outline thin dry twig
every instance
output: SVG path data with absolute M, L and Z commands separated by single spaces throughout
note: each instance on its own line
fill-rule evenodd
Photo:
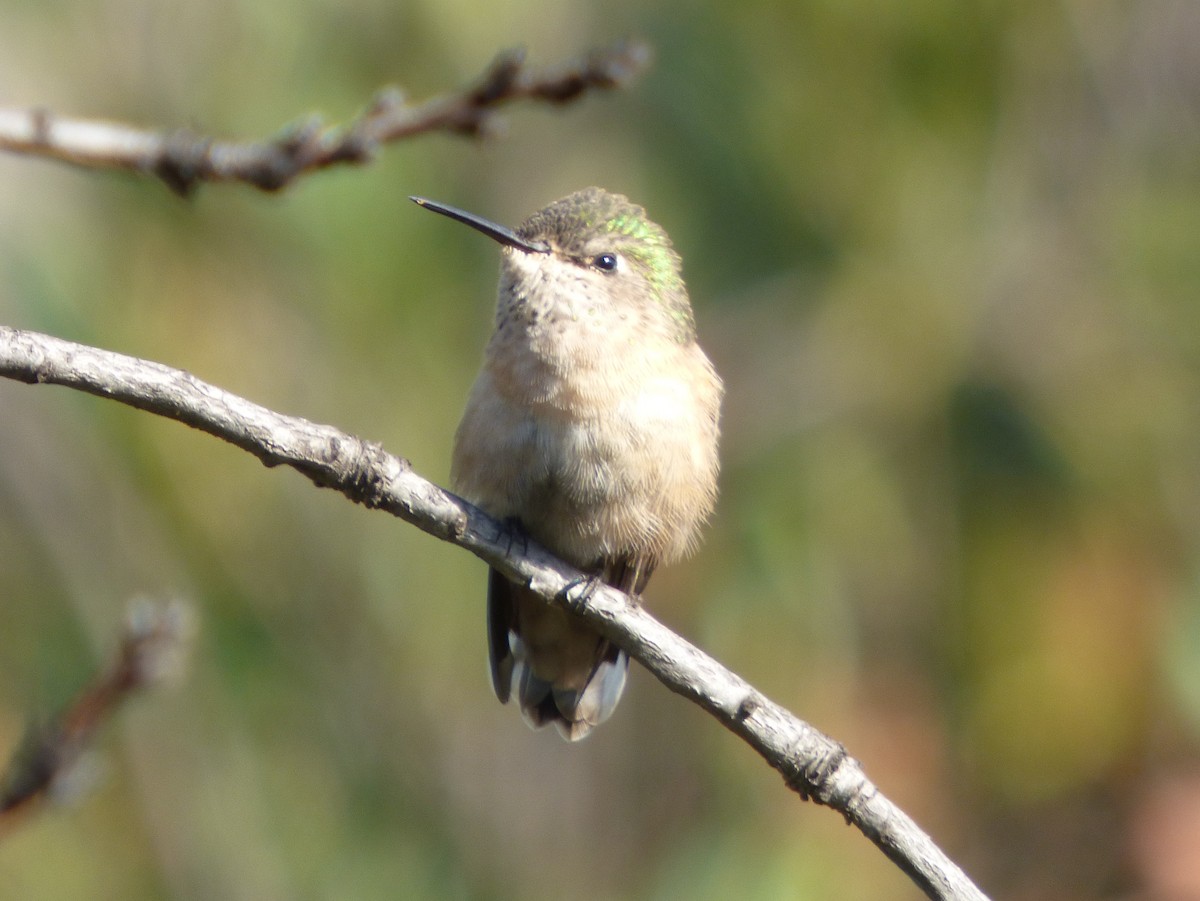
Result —
M 288 465 L 320 486 L 333 488 L 366 507 L 384 509 L 439 538 L 466 548 L 509 578 L 528 585 L 549 601 L 567 607 L 625 650 L 671 690 L 695 702 L 757 751 L 801 797 L 833 808 L 864 833 L 931 898 L 979 901 L 986 897 L 919 827 L 869 781 L 858 762 L 838 743 L 773 702 L 740 677 L 654 619 L 635 600 L 605 585 L 593 586 L 579 572 L 530 542 L 512 540 L 505 525 L 413 472 L 408 462 L 369 442 L 327 426 L 276 413 L 168 366 L 0 325 L 0 376 L 30 383 L 53 383 L 111 399 L 188 424 L 251 452 L 268 466 Z
M 90 168 L 114 168 L 155 175 L 181 196 L 188 196 L 203 182 L 241 181 L 266 191 L 279 191 L 304 174 L 338 164 L 364 164 L 373 158 L 380 146 L 418 134 L 437 131 L 479 137 L 492 132 L 496 108 L 520 99 L 565 104 L 593 91 L 625 87 L 648 67 L 652 55 L 647 44 L 633 40 L 593 51 L 579 59 L 541 70 L 530 70 L 520 49 L 502 52 L 473 86 L 411 106 L 397 88 L 382 89 L 358 117 L 344 126 L 327 126 L 318 115 L 310 116 L 261 141 L 227 141 L 181 129 L 167 132 L 141 129 L 117 122 L 68 118 L 44 109 L 0 109 L 0 150 L 46 157 Z
M 122 702 L 136 692 L 178 674 L 192 634 L 190 609 L 178 601 L 161 606 L 141 599 L 132 604 L 116 652 L 107 667 L 89 683 L 49 725 L 31 727 L 0 781 L 0 837 L 8 833 L 12 827 L 48 798 L 65 781 L 103 723 L 111 717 Z

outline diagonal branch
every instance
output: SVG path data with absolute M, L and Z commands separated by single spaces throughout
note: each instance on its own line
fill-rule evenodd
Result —
M 192 626 L 190 609 L 179 601 L 158 605 L 143 598 L 131 604 L 117 650 L 107 667 L 82 690 L 48 727 L 31 727 L 0 779 L 0 839 L 70 779 L 73 769 L 104 722 L 110 718 L 123 701 L 139 691 L 176 675 L 189 648 Z
M 535 545 L 512 541 L 505 527 L 482 511 L 417 475 L 406 461 L 373 444 L 330 427 L 276 413 L 168 366 L 0 325 L 0 376 L 29 383 L 54 383 L 115 400 L 195 427 L 252 453 L 268 466 L 289 465 L 320 486 L 336 489 L 359 504 L 388 511 L 431 534 L 469 550 L 510 579 L 530 585 L 539 595 L 574 612 L 625 650 L 671 690 L 695 702 L 759 753 L 801 797 L 833 808 L 866 835 L 931 898 L 979 901 L 986 897 L 913 821 L 870 782 L 857 761 L 838 743 L 770 700 L 740 677 L 657 621 L 631 598 L 605 585 L 580 591 L 583 575 Z
M 90 168 L 115 168 L 156 175 L 180 195 L 187 196 L 203 182 L 241 181 L 266 191 L 279 191 L 301 175 L 338 164 L 370 162 L 381 145 L 422 133 L 442 131 L 476 137 L 490 133 L 496 108 L 520 99 L 564 104 L 592 91 L 622 88 L 648 68 L 651 52 L 646 44 L 633 40 L 596 50 L 579 59 L 539 71 L 527 68 L 522 50 L 503 51 L 472 87 L 410 105 L 396 88 L 381 90 L 358 117 L 344 126 L 328 126 L 315 114 L 262 141 L 227 141 L 181 129 L 165 132 L 141 129 L 121 123 L 63 117 L 44 109 L 0 109 L 0 150 L 51 158 Z

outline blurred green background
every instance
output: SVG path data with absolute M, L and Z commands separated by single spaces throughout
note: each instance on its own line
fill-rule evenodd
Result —
M 0 155 L 0 321 L 176 365 L 257 402 L 377 440 L 445 484 L 452 434 L 489 329 L 498 255 L 490 241 L 418 210 L 405 198 L 417 192 L 514 224 L 550 200 L 592 183 L 630 195 L 669 231 L 683 256 L 703 342 L 727 382 L 721 505 L 696 558 L 655 575 L 646 600 L 663 619 L 804 718 L 843 741 L 877 782 L 996 898 L 1200 898 L 1200 55 L 1200 6 L 1188 0 L 1016 2 L 801 0 L 766 2 L 231 0 L 191 4 L 137 0 L 1 0 L 0 103 L 256 138 L 312 110 L 344 121 L 388 82 L 420 98 L 470 82 L 500 48 L 524 43 L 534 64 L 552 64 L 627 33 L 646 36 L 658 59 L 634 89 L 563 109 L 511 108 L 505 138 L 484 144 L 432 135 L 388 148 L 373 166 L 325 171 L 277 197 L 219 185 L 184 203 L 152 180 Z M 915 899 L 908 880 L 833 812 L 800 803 L 750 750 L 636 668 L 617 716 L 581 746 L 529 730 L 491 695 L 484 656 L 484 566 L 468 555 L 183 426 L 63 389 L 0 385 L 0 752 L 15 746 L 27 720 L 58 709 L 109 653 L 128 598 L 142 593 L 191 599 L 201 624 L 191 672 L 178 690 L 139 697 L 104 733 L 91 789 L 69 805 L 47 809 L 0 845 L 0 895 L 36 899 L 732 898 Z

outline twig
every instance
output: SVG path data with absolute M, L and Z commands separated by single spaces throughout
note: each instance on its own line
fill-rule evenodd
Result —
M 68 706 L 48 727 L 31 727 L 0 781 L 0 836 L 52 794 L 68 775 L 101 726 L 130 695 L 177 672 L 191 636 L 190 609 L 177 602 L 161 606 L 142 600 L 131 605 L 119 646 L 111 662 Z
M 574 101 L 587 92 L 624 87 L 648 67 L 651 54 L 647 45 L 636 40 L 593 51 L 584 57 L 553 68 L 531 72 L 520 49 L 501 53 L 474 86 L 411 106 L 395 87 L 380 91 L 357 118 L 344 126 L 328 126 L 315 114 L 262 141 L 225 141 L 183 129 L 167 132 L 147 130 L 115 122 L 68 118 L 44 109 L 0 109 L 0 149 L 61 160 L 84 167 L 122 169 L 159 176 L 176 193 L 186 197 L 204 182 L 241 181 L 266 191 L 280 191 L 300 175 L 338 164 L 361 164 L 371 160 L 381 145 L 422 133 L 440 131 L 477 137 L 491 132 L 495 108 L 522 99 L 560 104 Z
M 269 466 L 284 464 L 298 470 L 319 486 L 333 488 L 366 507 L 384 509 L 439 538 L 466 548 L 511 579 L 528 584 L 540 595 L 577 613 L 646 667 L 669 689 L 695 702 L 750 745 L 782 775 L 787 785 L 803 797 L 837 810 L 900 866 L 931 899 L 985 899 L 984 895 L 905 813 L 881 794 L 841 745 L 773 702 L 727 668 L 663 626 L 631 598 L 604 585 L 578 592 L 582 574 L 531 543 L 511 541 L 505 526 L 454 495 L 415 474 L 407 462 L 376 445 L 327 426 L 276 413 L 171 367 L 0 325 L 0 376 L 30 383 L 54 383 L 102 396 L 188 424 L 249 451 Z

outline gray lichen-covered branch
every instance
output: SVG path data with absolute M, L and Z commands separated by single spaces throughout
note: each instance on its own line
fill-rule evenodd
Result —
M 185 129 L 156 132 L 116 122 L 70 118 L 45 109 L 0 109 L 0 150 L 56 159 L 90 168 L 120 169 L 155 175 L 180 195 L 188 195 L 204 182 L 238 181 L 269 191 L 279 191 L 301 175 L 334 165 L 370 161 L 382 145 L 418 134 L 438 131 L 482 137 L 492 129 L 497 108 L 520 99 L 565 104 L 593 91 L 624 87 L 649 66 L 649 46 L 633 40 L 594 51 L 579 59 L 544 69 L 530 69 L 521 50 L 502 52 L 472 87 L 417 103 L 409 103 L 397 89 L 382 89 L 358 117 L 344 126 L 328 126 L 318 116 L 310 116 L 261 141 L 222 140 Z
M 695 702 L 757 751 L 801 797 L 833 808 L 864 833 L 930 897 L 940 899 L 982 899 L 986 897 L 916 824 L 869 781 L 858 762 L 838 743 L 774 703 L 740 677 L 657 621 L 631 598 L 607 586 L 588 583 L 580 573 L 531 543 L 513 540 L 504 524 L 413 472 L 408 462 L 379 446 L 329 426 L 279 414 L 170 367 L 28 331 L 0 326 L 0 376 L 32 384 L 57 384 L 111 399 L 188 424 L 252 453 L 268 466 L 286 465 L 301 472 L 318 486 L 336 489 L 355 502 L 392 513 L 431 534 L 469 550 L 509 578 L 529 585 L 549 602 L 565 605 L 625 650 L 671 690 Z

